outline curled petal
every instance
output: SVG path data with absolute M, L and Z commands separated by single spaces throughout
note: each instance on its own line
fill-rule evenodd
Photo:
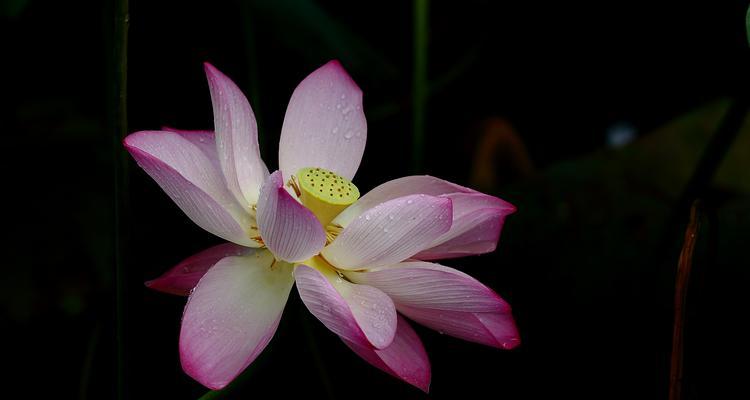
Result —
M 504 349 L 512 349 L 520 344 L 519 334 L 512 316 L 510 312 L 494 312 L 478 313 L 420 308 L 398 305 L 399 312 L 416 322 L 442 333 L 473 342 Z
M 283 180 L 280 170 L 270 175 L 262 187 L 257 207 L 257 221 L 260 234 L 265 244 L 278 259 L 294 262 L 307 259 L 318 253 L 325 244 L 326 238 L 325 232 L 314 214 L 291 196 L 283 186 Z
M 226 76 L 210 64 L 206 63 L 204 65 L 212 100 L 216 138 L 215 144 L 218 150 L 220 165 L 228 187 L 241 205 L 248 207 L 256 203 L 260 186 L 268 175 L 268 170 L 260 157 L 255 116 L 248 101 L 239 88 Z
M 240 257 L 227 257 L 215 264 L 201 279 L 189 298 L 183 316 L 179 345 L 182 367 L 186 373 L 208 388 L 215 389 L 223 388 L 251 363 L 268 344 L 276 330 L 293 283 L 289 264 L 277 262 L 272 269 L 273 256 L 266 250 L 252 250 L 252 254 Z
M 396 329 L 396 312 L 392 300 L 381 291 L 371 286 L 353 284 L 339 278 L 334 272 L 329 270 L 325 275 L 319 270 L 306 265 L 300 265 L 295 268 L 294 274 L 300 296 L 307 307 L 321 322 L 333 332 L 350 342 L 366 347 L 385 348 L 393 341 Z
M 386 182 L 376 187 L 370 191 L 364 196 L 337 216 L 334 222 L 345 227 L 365 211 L 387 201 L 410 195 L 419 194 L 423 194 L 433 196 L 438 196 L 451 193 L 479 193 L 473 190 L 441 179 L 426 175 L 420 175 L 416 176 L 409 176 L 400 178 Z
M 417 334 L 403 317 L 398 316 L 396 333 L 393 341 L 387 348 L 379 349 L 359 345 L 342 338 L 345 344 L 357 354 L 372 365 L 393 376 L 403 380 L 427 393 L 429 389 L 431 374 L 429 359 Z
M 450 230 L 434 240 L 425 250 L 414 256 L 414 258 L 428 260 L 459 257 L 490 252 L 496 248 L 500 233 L 505 217 L 515 212 L 515 207 L 508 202 L 441 179 L 429 176 L 409 176 L 387 182 L 373 189 L 351 206 L 338 215 L 333 222 L 341 226 L 345 227 L 365 211 L 391 199 L 414 194 L 423 194 L 448 198 L 453 201 L 453 222 Z
M 494 292 L 475 279 L 460 271 L 434 263 L 412 261 L 364 272 L 347 272 L 346 276 L 356 283 L 367 284 L 378 288 L 387 294 L 396 304 L 414 307 L 469 312 L 511 312 L 508 304 Z
M 404 260 L 424 249 L 438 237 L 448 231 L 451 225 L 452 208 L 450 199 L 424 195 L 412 195 L 391 200 L 371 208 L 351 222 L 330 245 L 323 249 L 321 253 L 331 264 L 341 269 L 354 270 L 366 267 L 371 268 L 394 264 Z
M 207 271 L 220 260 L 226 257 L 245 255 L 254 251 L 252 249 L 232 243 L 224 243 L 204 250 L 184 260 L 157 278 L 146 282 L 146 286 L 152 289 L 171 294 L 187 296 Z
M 498 198 L 480 193 L 454 193 L 441 196 L 452 199 L 454 207 L 453 222 L 450 230 L 437 239 L 425 250 L 414 256 L 415 259 L 430 260 L 452 258 L 488 253 L 496 249 L 505 218 L 516 210 L 514 206 Z
M 518 333 L 508 304 L 494 292 L 471 277 L 459 271 L 433 263 L 415 261 L 402 263 L 368 272 L 347 272 L 346 276 L 355 282 L 369 284 L 379 288 L 392 298 L 399 312 L 416 322 L 446 334 L 466 340 L 500 348 L 510 349 L 520 344 Z
M 366 141 L 367 127 L 362 105 L 362 92 L 338 61 L 331 61 L 318 69 L 305 78 L 295 90 L 290 100 L 283 123 L 279 147 L 279 167 L 286 177 L 296 174 L 298 170 L 308 167 L 318 167 L 327 169 L 350 180 L 353 178 L 360 164 Z
M 226 187 L 222 176 L 209 155 L 192 141 L 185 138 L 184 134 L 162 131 L 142 131 L 131 134 L 124 139 L 124 145 L 142 169 L 149 174 L 190 219 L 204 229 L 224 239 L 246 246 L 256 246 L 250 238 L 249 231 L 251 224 L 251 216 L 236 201 Z

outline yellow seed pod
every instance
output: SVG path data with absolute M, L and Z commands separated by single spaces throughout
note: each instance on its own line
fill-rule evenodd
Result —
M 300 191 L 300 200 L 307 208 L 313 212 L 324 227 L 338 215 L 344 209 L 358 200 L 360 196 L 358 188 L 347 179 L 323 168 L 302 168 L 296 175 Z

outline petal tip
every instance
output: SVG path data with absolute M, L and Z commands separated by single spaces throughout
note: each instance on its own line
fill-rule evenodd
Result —
M 508 339 L 500 343 L 501 348 L 505 349 L 506 350 L 510 350 L 515 348 L 519 346 L 521 343 L 520 337 L 516 336 Z
M 220 82 L 225 79 L 229 78 L 218 69 L 208 62 L 203 63 L 204 70 L 210 86 L 212 87 Z
M 162 279 L 158 278 L 144 282 L 144 286 L 149 289 L 162 293 L 180 296 L 186 296 L 190 294 L 189 290 L 182 290 L 166 283 Z
M 203 61 L 204 72 L 205 70 L 206 74 L 215 74 L 219 72 L 212 64 L 207 61 L 205 61 L 204 63 Z
M 503 200 L 504 206 L 508 207 L 503 209 L 503 212 L 504 210 L 506 216 L 509 215 L 516 213 L 518 209 L 517 208 L 516 206 L 508 202 Z
M 135 147 L 133 141 L 135 139 L 136 139 L 142 135 L 142 131 L 138 131 L 129 134 L 123 138 L 121 142 L 122 142 L 123 146 L 129 151 Z
M 334 59 L 329 61 L 318 69 L 316 72 L 330 71 L 334 74 L 342 78 L 350 84 L 354 88 L 361 93 L 362 92 L 359 86 L 344 67 L 342 63 L 338 59 Z

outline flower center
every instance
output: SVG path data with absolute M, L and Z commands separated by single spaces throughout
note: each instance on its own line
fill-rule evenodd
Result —
M 324 228 L 344 209 L 358 200 L 360 196 L 358 188 L 347 179 L 323 168 L 303 168 L 297 172 L 296 177 L 298 184 L 299 199 L 307 208 L 313 212 Z

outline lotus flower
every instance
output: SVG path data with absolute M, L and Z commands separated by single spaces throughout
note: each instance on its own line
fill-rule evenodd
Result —
M 499 348 L 511 349 L 520 343 L 509 305 L 490 289 L 464 273 L 430 261 L 494 251 L 505 217 L 516 210 L 510 203 L 431 176 L 409 176 L 382 184 L 359 199 L 359 189 L 351 182 L 359 166 L 365 146 L 367 129 L 360 89 L 337 61 L 331 61 L 310 74 L 295 90 L 288 105 L 280 137 L 279 170 L 270 174 L 259 154 L 255 116 L 246 98 L 231 80 L 209 64 L 205 64 L 214 112 L 214 132 L 166 130 L 136 132 L 125 138 L 124 145 L 144 171 L 151 176 L 188 217 L 204 229 L 228 241 L 190 257 L 147 285 L 155 290 L 189 296 L 182 321 L 179 343 L 181 364 L 186 373 L 210 389 L 220 389 L 229 383 L 257 357 L 274 335 L 293 284 L 310 312 L 357 354 L 376 367 L 427 392 L 430 380 L 430 365 L 422 344 L 407 319 L 452 336 Z

